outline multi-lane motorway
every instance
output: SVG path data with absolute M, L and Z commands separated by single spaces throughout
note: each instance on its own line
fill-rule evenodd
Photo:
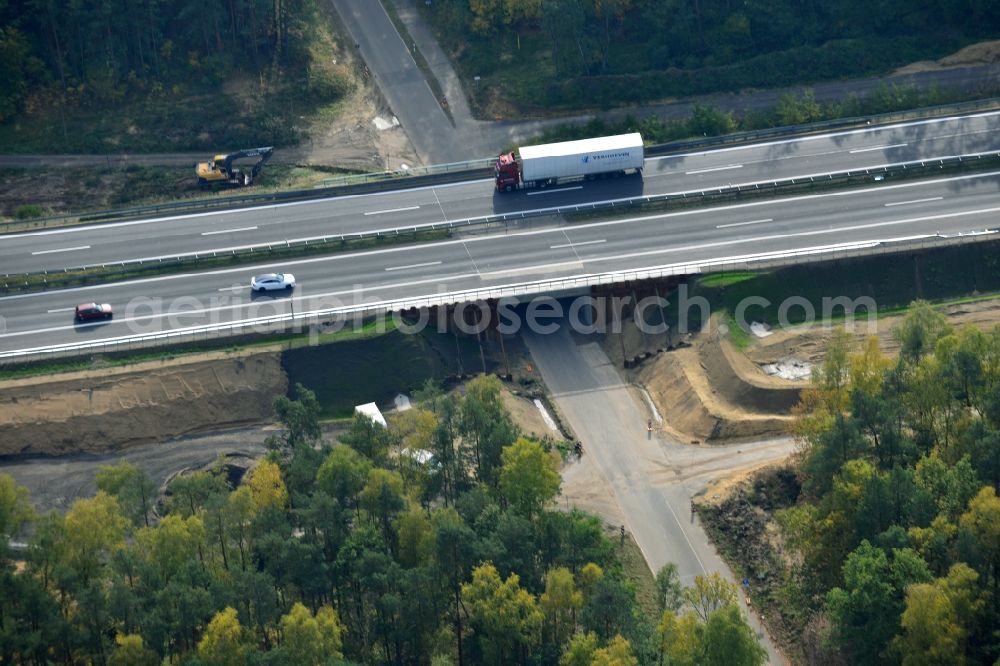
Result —
M 281 264 L 218 270 L 2 298 L 0 303 L 5 329 L 0 335 L 0 353 L 65 343 L 109 339 L 220 322 L 229 322 L 338 305 L 427 297 L 442 293 L 524 284 L 541 280 L 733 258 L 756 254 L 830 247 L 850 243 L 972 232 L 995 227 L 1000 207 L 1000 173 L 968 175 L 695 210 L 459 237 L 444 241 L 289 261 Z M 283 269 L 296 274 L 299 286 L 292 295 L 250 295 L 247 285 L 251 273 Z M 73 305 L 87 300 L 113 303 L 117 315 L 111 323 L 75 325 L 72 320 Z
M 1000 207 L 1000 174 L 981 174 L 891 184 L 873 182 L 869 188 L 655 215 L 643 215 L 571 224 L 551 219 L 429 243 L 294 260 L 277 265 L 249 266 L 0 298 L 0 353 L 239 321 L 336 306 L 435 296 L 442 293 L 511 286 L 547 280 L 700 262 L 936 234 L 953 234 L 994 228 Z M 495 195 L 489 180 L 228 212 L 80 227 L 0 236 L 0 273 L 15 273 L 203 252 L 304 238 L 418 227 L 494 214 L 543 209 L 575 203 L 612 200 L 644 194 L 690 191 L 1000 150 L 1000 112 L 800 138 L 648 160 L 642 177 L 576 183 L 528 192 Z M 300 285 L 292 295 L 251 295 L 247 287 L 250 275 L 271 270 L 294 271 Z M 112 303 L 117 317 L 110 323 L 73 325 L 72 307 L 88 300 Z
M 988 113 L 960 118 L 940 119 L 656 158 L 647 160 L 643 177 L 576 183 L 549 189 L 507 194 L 496 194 L 489 179 L 451 185 L 221 212 L 33 232 L 0 236 L 0 274 L 13 274 L 218 251 L 363 232 L 423 227 L 493 215 L 541 210 L 573 204 L 679 192 L 692 192 L 738 184 L 758 183 L 798 177 L 1000 150 L 1000 113 Z

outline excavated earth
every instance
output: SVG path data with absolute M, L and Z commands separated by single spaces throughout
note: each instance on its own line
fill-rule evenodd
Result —
M 665 429 L 684 441 L 714 442 L 767 437 L 786 434 L 792 422 L 791 410 L 798 402 L 803 383 L 784 380 L 768 376 L 732 346 L 719 331 L 694 337 L 691 345 L 661 354 L 637 371 L 635 379 L 646 388 L 664 419 Z
M 0 455 L 54 455 L 85 452 L 106 452 L 211 429 L 261 422 L 271 417 L 273 396 L 286 393 L 287 380 L 280 363 L 280 354 L 272 353 L 214 354 L 62 375 L 3 381 L 0 385 Z

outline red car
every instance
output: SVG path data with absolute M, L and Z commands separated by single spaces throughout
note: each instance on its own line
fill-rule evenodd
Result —
M 79 322 L 97 320 L 106 320 L 113 318 L 113 313 L 111 305 L 107 304 L 88 303 L 78 305 L 75 309 L 75 320 Z

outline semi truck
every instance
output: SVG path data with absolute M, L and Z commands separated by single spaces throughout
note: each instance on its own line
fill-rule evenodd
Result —
M 531 146 L 520 147 L 516 151 L 499 154 L 495 166 L 496 191 L 507 192 L 517 189 L 549 186 L 564 181 L 579 178 L 587 179 L 617 175 L 630 171 L 641 173 L 643 165 L 644 153 L 642 138 L 639 133 L 626 134 Z

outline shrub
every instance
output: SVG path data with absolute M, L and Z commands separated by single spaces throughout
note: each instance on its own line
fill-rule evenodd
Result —
M 45 211 L 40 205 L 34 204 L 23 204 L 25 205 L 18 206 L 15 211 L 15 218 L 19 220 L 24 220 L 34 218 L 42 217 Z

